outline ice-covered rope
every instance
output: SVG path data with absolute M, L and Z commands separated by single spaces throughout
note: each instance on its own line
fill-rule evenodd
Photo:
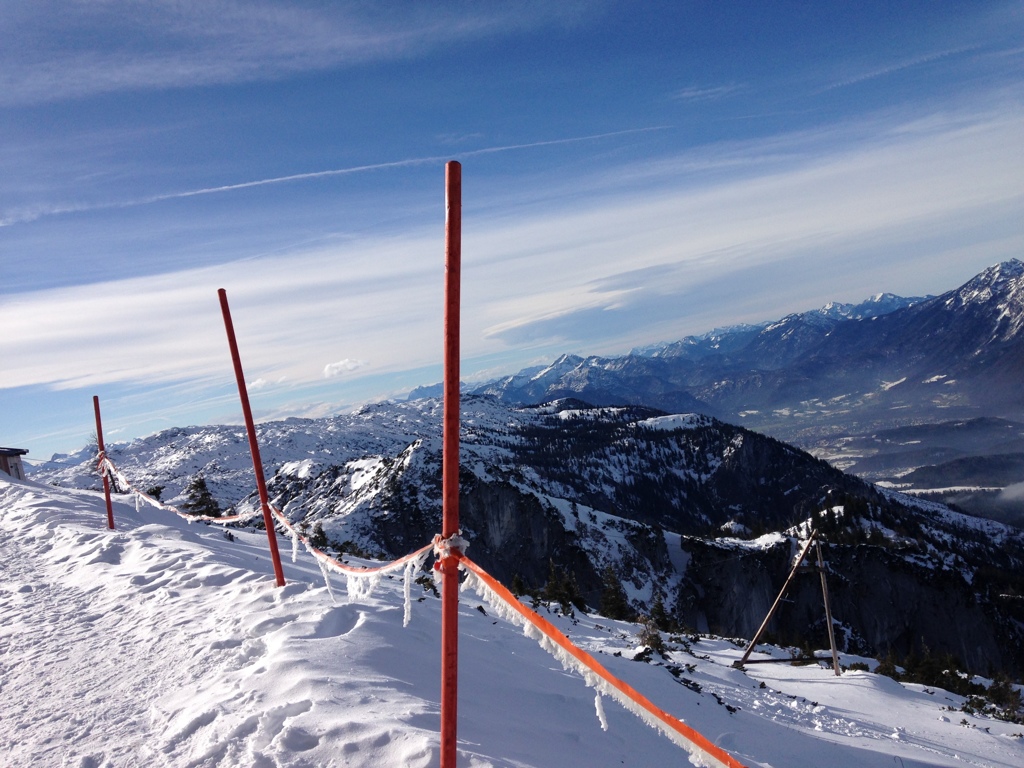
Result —
M 688 752 L 690 764 L 704 768 L 745 768 L 742 764 L 691 727 L 659 708 L 630 686 L 613 675 L 590 655 L 574 644 L 551 623 L 524 605 L 505 587 L 467 557 L 462 556 L 459 563 L 467 573 L 466 587 L 472 589 L 485 600 L 500 617 L 523 628 L 524 634 L 534 639 L 569 671 L 574 671 L 582 676 L 587 686 L 594 688 L 596 693 L 595 708 L 602 727 L 608 728 L 600 698 L 604 695 L 613 699 Z
M 116 486 L 120 489 L 128 489 L 135 497 L 136 510 L 138 511 L 140 500 L 162 510 L 169 511 L 190 522 L 206 522 L 222 524 L 243 522 L 252 518 L 259 514 L 259 510 L 233 515 L 216 517 L 204 515 L 195 515 L 184 512 L 172 505 L 166 504 L 140 490 L 124 475 L 104 453 L 100 451 L 97 461 L 97 470 L 102 474 L 116 481 Z
M 350 601 L 367 599 L 383 577 L 401 570 L 405 577 L 405 597 L 404 626 L 408 625 L 411 615 L 411 590 L 409 582 L 431 553 L 434 543 L 429 544 L 404 557 L 379 567 L 350 566 L 340 562 L 313 546 L 277 508 L 270 504 L 271 512 L 292 538 L 292 562 L 296 561 L 300 542 L 317 561 L 325 578 L 325 582 L 333 600 L 334 595 L 329 575 L 332 570 L 346 576 L 346 585 Z M 137 512 L 141 500 L 157 508 L 172 512 L 190 522 L 195 521 L 217 523 L 243 522 L 261 514 L 261 506 L 242 514 L 219 517 L 188 514 L 171 505 L 165 504 L 137 488 L 114 464 L 103 451 L 97 455 L 97 470 L 103 475 L 115 480 L 118 487 L 128 489 L 134 494 Z
M 383 577 L 402 571 L 404 575 L 404 594 L 405 604 L 403 626 L 408 626 L 411 616 L 411 582 L 417 570 L 421 568 L 433 550 L 433 542 L 401 558 L 377 567 L 351 566 L 341 562 L 314 546 L 310 542 L 277 507 L 269 505 L 275 518 L 285 529 L 292 540 L 294 562 L 299 543 L 317 560 L 330 591 L 329 572 L 334 571 L 346 576 L 346 587 L 350 602 L 354 602 L 368 599 Z

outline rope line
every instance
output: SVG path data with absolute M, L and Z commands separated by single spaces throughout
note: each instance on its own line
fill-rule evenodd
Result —
M 373 574 L 386 575 L 400 570 L 408 563 L 416 560 L 425 561 L 424 555 L 430 554 L 434 546 L 433 542 L 403 557 L 379 567 L 351 566 L 341 562 L 313 546 L 309 541 L 275 505 L 271 504 L 270 509 L 275 518 L 295 541 L 301 542 L 309 553 L 332 569 L 346 575 L 364 576 Z M 155 507 L 176 513 L 180 517 L 189 521 L 197 521 L 217 523 L 230 523 L 244 521 L 260 515 L 259 509 L 236 515 L 216 517 L 186 513 L 173 506 L 162 502 L 140 490 L 115 466 L 111 459 L 101 452 L 97 459 L 97 470 L 115 480 L 120 487 L 128 488 L 134 494 Z M 468 544 L 460 539 L 463 546 Z
M 286 530 L 293 540 L 297 538 L 304 546 L 309 553 L 332 569 L 347 576 L 385 575 L 403 570 L 407 564 L 418 560 L 423 562 L 433 549 L 433 543 L 424 546 L 402 557 L 378 567 L 364 566 L 354 566 L 343 563 L 312 545 L 307 537 L 300 532 L 276 506 L 270 505 L 271 510 L 275 518 Z
M 258 510 L 242 514 L 216 517 L 205 515 L 195 515 L 184 512 L 172 505 L 166 504 L 139 489 L 116 467 L 110 458 L 101 452 L 98 456 L 97 468 L 100 473 L 114 480 L 118 488 L 126 488 L 139 499 L 140 498 L 155 507 L 175 513 L 180 517 L 190 522 L 196 521 L 223 524 L 243 522 L 257 516 Z

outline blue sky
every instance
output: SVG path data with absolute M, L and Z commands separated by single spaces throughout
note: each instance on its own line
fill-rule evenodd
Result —
M 888 291 L 916 296 L 954 288 L 990 264 L 1024 255 L 1024 10 L 1022 2 L 560 2 L 462 3 L 264 2 L 24 2 L 0 4 L 0 445 L 28 448 L 36 460 L 85 445 L 93 428 L 91 395 L 101 396 L 107 440 L 127 439 L 172 426 L 241 420 L 216 290 L 226 288 L 257 418 L 324 415 L 440 380 L 445 160 L 461 160 L 464 180 L 463 377 L 506 374 L 565 352 L 622 354 L 631 347 Z

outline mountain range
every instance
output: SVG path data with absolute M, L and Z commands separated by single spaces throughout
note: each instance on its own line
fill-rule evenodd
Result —
M 953 655 L 972 670 L 1021 674 L 1024 655 L 1024 532 L 873 486 L 779 440 L 701 414 L 671 414 L 641 406 L 593 407 L 573 399 L 532 407 L 511 406 L 487 396 L 465 396 L 462 410 L 460 519 L 474 559 L 501 580 L 527 593 L 593 609 L 621 590 L 624 616 L 662 613 L 666 625 L 733 637 L 752 637 L 785 579 L 800 539 L 815 525 L 825 537 L 834 615 L 841 646 L 846 652 L 903 657 L 926 650 Z M 352 414 L 317 420 L 292 419 L 257 426 L 272 502 L 330 550 L 359 556 L 396 557 L 424 545 L 441 529 L 441 401 L 374 404 Z M 201 474 L 215 497 L 243 513 L 258 510 L 243 429 L 226 425 L 169 430 L 137 441 L 107 445 L 108 455 L 138 489 L 161 488 L 163 499 L 181 505 L 191 480 Z M 770 629 L 779 643 L 827 642 L 817 580 L 800 578 Z M 36 469 L 32 478 L 59 486 L 100 489 L 91 449 Z
M 736 637 L 752 637 L 788 573 L 799 539 L 815 526 L 825 541 L 836 628 L 845 651 L 902 657 L 927 651 L 950 654 L 975 671 L 1024 673 L 1024 531 L 897 492 L 896 485 L 942 495 L 950 482 L 972 483 L 985 474 L 1000 494 L 1018 478 L 1021 398 L 1016 374 L 1024 368 L 1024 265 L 1015 260 L 988 269 L 960 288 L 932 298 L 904 299 L 885 294 L 861 305 L 834 305 L 760 326 L 726 329 L 614 358 L 562 357 L 551 365 L 487 384 L 463 396 L 460 516 L 476 562 L 526 593 L 595 608 L 620 591 L 625 615 L 660 613 L 672 626 Z M 361 556 L 394 557 L 420 547 L 441 529 L 441 401 L 428 398 L 376 404 L 329 419 L 290 419 L 257 426 L 272 502 L 330 549 Z M 257 507 L 244 429 L 232 425 L 172 429 L 129 443 L 108 445 L 108 454 L 138 488 L 159 489 L 172 504 L 185 502 L 191 482 L 201 475 L 222 507 L 251 512 Z M 825 624 L 815 580 L 798 579 L 770 630 L 780 643 L 823 642 Z M 35 480 L 81 488 L 99 488 L 93 447 L 57 458 L 33 471 Z M 782 434 L 813 444 L 817 457 L 779 439 Z M 842 468 L 876 476 L 872 484 Z
M 1013 453 L 1018 466 L 1024 459 L 1024 263 L 1015 259 L 990 267 L 961 286 L 936 297 L 902 298 L 885 293 L 859 305 L 831 304 L 819 310 L 790 315 L 776 322 L 728 328 L 634 351 L 620 358 L 564 355 L 547 367 L 530 369 L 471 389 L 475 393 L 492 395 L 509 404 L 533 404 L 573 396 L 595 405 L 644 405 L 672 412 L 698 412 L 754 429 L 806 449 L 863 478 L 908 490 L 923 490 L 982 514 L 1024 525 L 1024 507 L 1017 494 L 1002 492 L 1014 485 L 1003 461 L 988 458 Z M 945 486 L 918 484 L 916 479 L 946 475 L 958 480 Z M 909 474 L 922 467 L 935 467 L 931 473 Z M 946 469 L 945 462 L 975 459 Z

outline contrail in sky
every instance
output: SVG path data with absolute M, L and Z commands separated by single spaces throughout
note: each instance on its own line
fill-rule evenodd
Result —
M 133 200 L 110 203 L 54 206 L 0 216 L 0 227 L 32 221 L 48 216 L 70 213 L 119 208 L 127 208 L 165 201 L 226 192 L 276 184 L 404 167 L 438 163 L 453 159 L 451 155 L 438 155 L 343 168 L 302 173 L 179 192 L 161 194 Z M 484 148 L 457 153 L 457 157 L 469 157 L 503 152 L 577 143 L 634 134 L 666 130 L 672 126 L 653 126 L 582 136 Z
M 358 173 L 400 167 L 405 167 L 443 162 L 453 159 L 451 155 L 439 155 L 336 169 L 303 173 L 182 192 L 159 195 L 122 205 L 128 206 L 230 191 L 287 182 Z M 670 126 L 655 126 L 577 137 L 485 148 L 458 153 L 464 157 L 565 144 L 576 143 L 612 137 L 667 129 Z

